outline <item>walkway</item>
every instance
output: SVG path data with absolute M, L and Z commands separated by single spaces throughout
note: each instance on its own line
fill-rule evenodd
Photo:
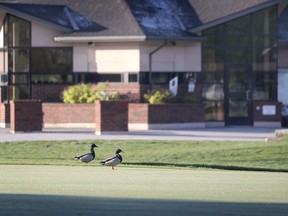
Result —
M 225 127 L 223 128 L 208 128 L 185 130 L 155 130 L 132 132 L 124 132 L 106 133 L 102 135 L 95 135 L 94 130 L 90 129 L 45 129 L 41 132 L 21 133 L 11 134 L 9 129 L 0 128 L 0 142 L 13 141 L 44 140 L 93 140 L 97 139 L 102 140 L 162 140 L 229 140 L 252 141 L 250 140 L 259 141 L 265 141 L 266 138 L 275 138 L 275 130 L 279 128 L 266 128 L 244 127 Z

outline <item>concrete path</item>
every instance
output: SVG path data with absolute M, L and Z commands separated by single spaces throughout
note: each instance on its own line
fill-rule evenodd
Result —
M 266 128 L 244 127 L 224 127 L 222 128 L 203 128 L 199 129 L 192 128 L 189 130 L 155 130 L 131 132 L 125 132 L 105 133 L 101 135 L 95 135 L 94 130 L 90 129 L 45 129 L 41 132 L 21 133 L 12 134 L 9 129 L 0 128 L 0 142 L 20 141 L 37 140 L 93 140 L 97 139 L 108 140 L 155 140 L 231 140 L 252 141 L 250 140 L 259 141 L 265 141 L 266 138 L 275 138 L 275 130 L 280 128 Z

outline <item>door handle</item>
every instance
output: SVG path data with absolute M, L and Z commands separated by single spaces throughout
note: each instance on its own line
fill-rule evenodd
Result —
M 251 101 L 250 92 L 252 91 L 248 90 L 246 92 L 246 99 L 247 101 Z

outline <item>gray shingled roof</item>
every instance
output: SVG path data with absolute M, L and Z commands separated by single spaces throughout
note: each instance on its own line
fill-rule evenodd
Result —
M 99 32 L 66 32 L 63 36 L 79 37 L 84 36 L 135 36 L 145 36 L 135 20 L 124 0 L 22 0 L 16 1 L 12 0 L 3 2 L 10 2 L 27 3 L 35 4 L 58 5 L 65 5 L 74 11 L 96 22 L 107 29 Z M 4 1 L 2 0 L 0 2 Z
M 214 25 L 218 25 L 220 23 L 242 16 L 247 14 L 270 6 L 271 5 L 279 3 L 282 0 L 188 0 L 193 6 L 202 24 L 201 26 L 191 28 L 191 31 L 194 32 L 200 31 L 206 28 L 208 28 Z
M 17 11 L 18 13 L 20 12 L 23 16 L 35 18 L 39 19 L 44 20 L 53 24 L 53 25 L 57 25 L 67 29 L 67 30 L 74 31 L 96 32 L 105 29 L 104 27 L 87 18 L 86 16 L 83 16 L 72 10 L 70 8 L 63 5 L 54 5 L 32 4 L 27 4 L 1 3 L 0 8 L 3 8 L 8 11 L 11 12 Z
M 170 37 L 177 38 L 195 38 L 195 36 L 187 31 L 197 32 L 212 26 L 236 17 L 260 8 L 264 8 L 269 6 L 269 4 L 277 4 L 279 0 L 0 0 L 0 2 L 8 2 L 27 3 L 51 5 L 64 5 L 77 13 L 86 17 L 94 23 L 103 27 L 101 30 L 89 31 L 67 31 L 57 37 L 59 39 L 68 38 L 72 39 L 89 38 L 107 38 L 107 37 L 119 39 L 127 38 L 131 40 L 138 38 L 142 40 L 149 38 L 157 38 L 161 39 Z
M 186 0 L 144 0 L 146 1 L 140 0 L 125 0 L 130 8 L 132 13 L 143 31 L 148 38 L 161 38 L 165 37 L 170 38 L 194 38 L 197 36 L 191 33 L 187 30 L 193 26 L 201 25 L 201 23 L 198 18 L 198 17 L 190 3 Z
M 239 12 L 266 2 L 272 1 L 274 0 L 189 0 L 191 4 L 192 4 L 198 15 L 200 20 L 204 24 L 229 15 Z

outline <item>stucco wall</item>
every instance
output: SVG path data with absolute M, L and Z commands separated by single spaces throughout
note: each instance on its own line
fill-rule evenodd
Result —
M 163 42 L 152 43 L 146 42 L 141 43 L 95 43 L 90 45 L 86 44 L 78 45 L 74 46 L 74 71 L 81 72 L 116 73 L 132 72 L 149 71 L 149 54 L 160 46 Z M 163 72 L 182 72 L 201 71 L 201 42 L 178 42 L 174 45 L 167 45 L 160 49 L 152 55 L 152 71 Z
M 39 25 L 38 23 L 34 22 L 32 22 L 31 27 L 31 33 L 32 41 L 31 43 L 32 47 L 46 47 L 65 46 L 70 46 L 66 44 L 62 44 L 54 42 L 54 36 L 58 35 L 62 32 L 56 30 L 44 25 Z
M 169 44 L 160 49 L 153 54 L 151 60 L 151 67 L 152 71 L 156 72 L 171 72 L 169 71 L 182 72 L 201 71 L 201 42 L 175 42 L 175 45 Z M 163 44 L 163 42 L 159 42 L 152 44 L 143 44 L 141 47 L 141 71 L 149 71 L 149 54 L 155 50 Z

